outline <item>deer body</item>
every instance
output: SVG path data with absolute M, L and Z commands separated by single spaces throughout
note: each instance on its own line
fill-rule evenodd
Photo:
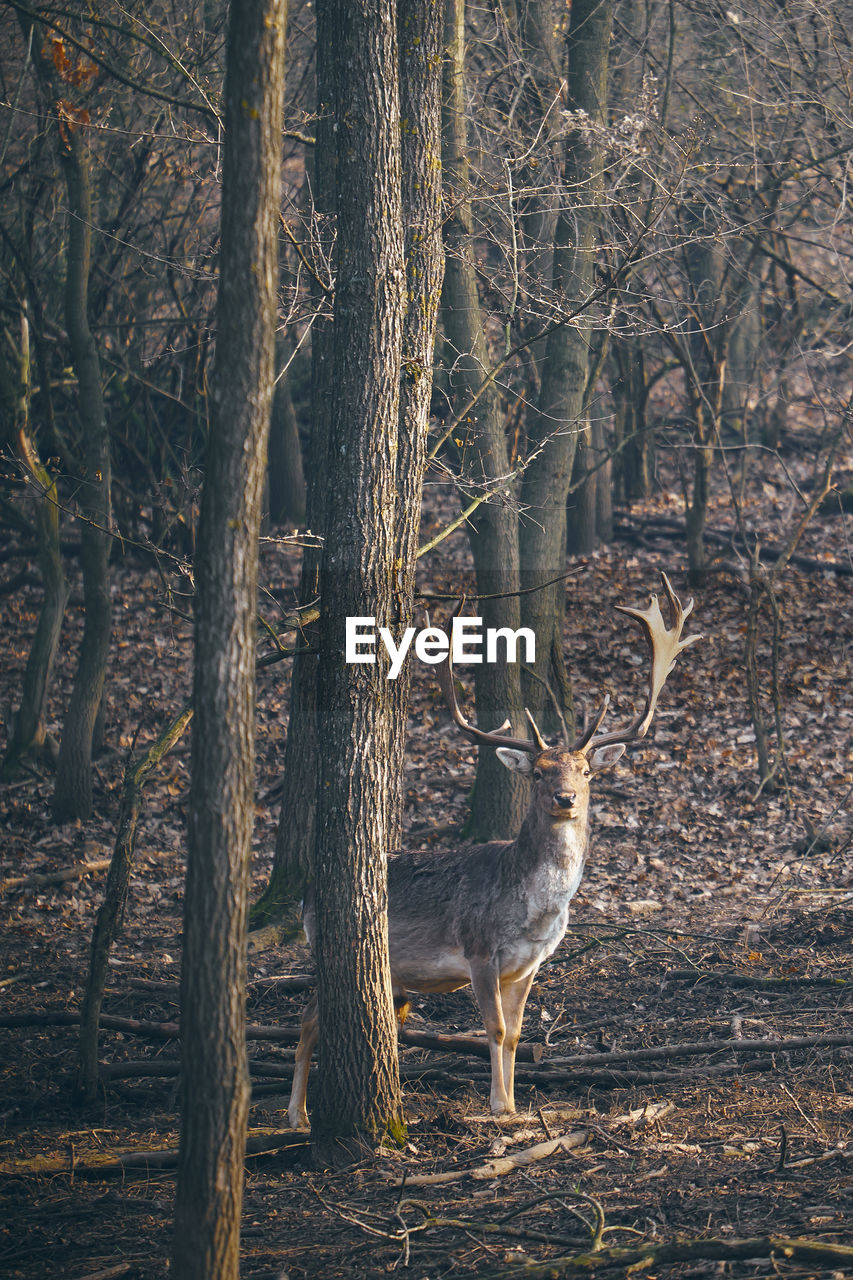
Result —
M 557 946 L 565 932 L 569 903 L 580 883 L 589 835 L 585 803 L 574 815 L 551 818 L 532 807 L 516 841 L 495 842 L 445 854 L 403 853 L 389 858 L 389 947 L 392 975 L 405 990 L 451 991 L 470 982 L 470 960 L 493 958 L 502 977 L 521 977 L 536 969 Z
M 547 747 L 531 719 L 535 742 L 481 731 L 469 725 L 458 709 L 448 663 L 438 673 L 456 723 L 475 741 L 495 747 L 504 766 L 530 776 L 532 783 L 530 806 L 514 841 L 494 842 L 441 854 L 407 852 L 391 855 L 388 861 L 388 914 L 389 956 L 394 1000 L 401 1022 L 409 1009 L 406 992 L 443 993 L 471 984 L 483 1019 L 490 1054 L 491 1076 L 490 1105 L 495 1116 L 514 1112 L 514 1068 L 525 1003 L 536 973 L 566 934 L 570 903 L 581 880 L 587 853 L 590 776 L 621 758 L 627 741 L 642 737 L 650 725 L 660 690 L 678 654 L 699 636 L 681 640 L 681 629 L 693 602 L 682 608 L 664 575 L 664 583 L 675 620 L 672 631 L 664 626 L 656 596 L 648 610 L 622 610 L 641 623 L 649 641 L 652 663 L 645 709 L 625 729 L 598 735 L 607 702 L 592 725 L 572 747 Z M 288 1113 L 291 1128 L 307 1127 L 306 1093 L 309 1064 L 319 1029 L 316 996 L 304 1010 Z M 304 909 L 305 932 L 312 941 L 316 916 L 310 894 Z
M 444 993 L 471 984 L 483 1017 L 490 1053 L 491 1075 L 490 1107 L 495 1115 L 514 1112 L 514 1063 L 527 996 L 539 967 L 556 949 L 566 932 L 570 902 L 581 882 L 588 842 L 589 777 L 592 771 L 616 761 L 625 748 L 613 745 L 590 759 L 578 752 L 549 747 L 532 762 L 522 753 L 501 748 L 499 754 L 505 766 L 533 775 L 533 797 L 518 837 L 513 841 L 497 841 L 443 854 L 407 852 L 391 855 L 388 861 L 388 906 L 389 956 L 395 1004 L 403 1018 L 408 1008 L 405 992 Z M 308 1125 L 305 1101 L 308 1069 L 318 1030 L 316 1000 L 305 1008 L 288 1116 L 293 1129 Z M 308 900 L 304 913 L 305 932 L 311 942 L 315 923 L 313 904 Z

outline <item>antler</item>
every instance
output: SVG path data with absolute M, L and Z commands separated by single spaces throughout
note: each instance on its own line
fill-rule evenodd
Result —
M 484 745 L 520 750 L 535 755 L 546 749 L 546 745 L 529 711 L 525 708 L 526 714 L 535 735 L 535 741 L 517 738 L 504 732 L 512 726 L 508 718 L 496 731 L 483 731 L 470 724 L 459 708 L 454 685 L 450 654 L 435 666 L 437 679 L 454 722 L 471 740 Z M 457 617 L 461 614 L 465 601 L 464 596 L 453 616 Z M 427 626 L 430 625 L 429 614 L 425 613 Z
M 694 603 L 692 597 L 683 608 L 666 575 L 661 573 L 662 581 L 669 602 L 673 625 L 671 629 L 666 628 L 657 595 L 652 595 L 650 605 L 646 610 L 623 606 L 615 607 L 638 622 L 646 637 L 652 660 L 647 697 L 644 708 L 626 727 L 603 734 L 596 734 L 607 710 L 609 698 L 605 699 L 597 717 L 571 749 L 587 753 L 600 746 L 637 740 L 645 736 L 652 722 L 660 692 L 680 653 L 701 638 L 699 634 L 680 639 L 684 624 L 692 610 Z
M 459 728 L 472 740 L 480 744 L 496 747 L 504 747 L 527 752 L 535 755 L 546 748 L 539 732 L 528 713 L 537 741 L 526 740 L 507 735 L 504 731 L 511 727 L 511 723 L 508 719 L 495 731 L 483 731 L 470 724 L 459 708 L 455 691 L 450 660 L 448 656 L 436 665 L 437 678 L 453 719 Z

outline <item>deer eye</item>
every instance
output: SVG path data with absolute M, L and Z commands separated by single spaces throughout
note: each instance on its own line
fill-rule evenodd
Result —
M 591 775 L 591 769 L 587 767 L 583 771 L 583 777 L 588 779 Z
M 538 768 L 534 768 L 533 773 L 533 780 L 537 781 L 541 780 L 543 776 L 542 770 Z

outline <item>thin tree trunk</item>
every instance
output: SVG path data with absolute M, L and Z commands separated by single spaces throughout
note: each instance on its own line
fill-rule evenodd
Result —
M 45 750 L 47 741 L 45 723 L 48 689 L 55 661 L 68 593 L 61 557 L 56 484 L 39 457 L 29 424 L 30 368 L 29 325 L 23 312 L 21 330 L 21 346 L 17 386 L 11 389 L 15 422 L 14 445 L 18 458 L 28 473 L 38 541 L 39 564 L 44 591 L 43 600 L 24 675 L 20 705 L 14 716 L 11 736 L 0 770 L 0 781 L 7 781 L 13 776 L 21 758 L 29 752 Z
M 301 902 L 313 877 L 317 801 L 318 757 L 316 700 L 318 627 L 315 623 L 302 631 L 293 664 L 288 725 L 284 756 L 283 792 L 273 862 L 268 885 L 250 912 L 252 928 L 274 923 L 285 940 L 301 934 Z M 317 119 L 312 190 L 314 200 L 315 238 L 320 250 L 317 262 L 318 276 L 332 257 L 335 238 L 335 138 L 332 99 L 332 59 L 335 39 L 334 16 L 326 4 L 317 9 L 316 72 Z M 316 315 L 311 334 L 312 376 L 312 420 L 307 473 L 306 526 L 315 535 L 324 535 L 328 465 L 329 420 L 333 396 L 332 365 L 332 329 L 329 301 L 315 282 Z M 306 606 L 319 601 L 322 548 L 307 545 L 303 552 L 299 604 Z
M 95 1102 L 98 1080 L 98 1031 L 111 947 L 121 928 L 135 853 L 137 829 L 143 788 L 148 778 L 180 738 L 192 716 L 192 709 L 187 705 L 151 746 L 142 759 L 127 768 L 123 784 L 117 832 L 102 903 L 99 908 L 92 937 L 87 980 L 81 1005 L 80 1022 L 78 1088 L 87 1102 Z
M 596 501 L 597 479 L 594 470 L 595 458 L 591 440 L 591 426 L 587 421 L 578 433 L 572 472 L 572 488 L 567 501 L 567 520 L 566 549 L 570 555 L 586 556 L 592 553 L 597 543 L 596 518 Z
M 286 13 L 285 0 L 232 0 L 227 39 L 221 257 L 211 424 L 198 536 L 191 784 L 181 992 L 182 1019 L 181 1137 L 171 1270 L 183 1280 L 237 1280 L 249 1082 L 245 1042 L 245 995 L 249 865 L 253 819 L 255 631 L 258 535 L 274 374 L 275 303 L 278 274 L 277 218 L 281 178 L 281 131 Z
M 405 238 L 406 304 L 403 324 L 396 496 L 398 506 L 396 562 L 399 566 L 397 626 L 412 625 L 415 572 L 432 389 L 435 337 L 444 265 L 441 229 L 441 60 L 443 27 L 441 6 L 417 0 L 397 0 L 401 134 L 402 214 Z M 408 662 L 391 686 L 392 775 L 401 782 L 407 723 L 411 666 Z M 403 801 L 402 787 L 392 802 L 388 849 L 398 848 Z
M 374 1148 L 384 1134 L 401 1135 L 403 1125 L 387 941 L 386 841 L 396 823 L 391 811 L 397 789 L 386 663 L 348 664 L 344 661 L 346 621 L 351 616 L 375 616 L 377 625 L 392 625 L 398 608 L 395 591 L 396 519 L 405 517 L 396 500 L 404 273 L 401 215 L 400 128 L 396 26 L 392 0 L 322 0 L 332 21 L 338 200 L 338 266 L 334 316 L 333 400 L 331 405 L 326 534 L 323 557 L 320 650 L 318 672 L 318 717 L 322 716 L 316 859 L 316 949 L 320 1026 L 313 1131 L 319 1161 L 337 1162 L 343 1152 Z
M 464 0 L 446 0 L 442 162 L 450 212 L 443 226 L 446 258 L 441 310 L 445 342 L 444 355 L 456 405 L 462 407 L 480 387 L 490 368 L 484 334 L 471 246 L 472 222 L 468 190 L 468 171 L 464 87 Z M 475 497 L 485 487 L 498 489 L 493 498 L 479 506 L 468 527 L 480 601 L 479 612 L 485 626 L 519 628 L 518 528 L 516 512 L 507 499 L 512 486 L 499 397 L 493 385 L 483 393 L 459 430 L 462 481 Z M 527 804 L 521 775 L 504 770 L 492 749 L 480 750 L 467 834 L 478 840 L 513 836 L 518 831 Z M 522 732 L 524 721 L 518 666 L 507 663 L 475 666 L 477 720 L 485 729 L 494 728 L 509 717 L 516 732 Z
M 65 302 L 66 325 L 78 387 L 78 407 L 81 420 L 84 452 L 79 494 L 81 553 L 85 613 L 84 632 L 71 696 L 62 731 L 53 806 L 53 813 L 59 822 L 92 815 L 92 742 L 108 666 L 112 616 L 109 570 L 111 539 L 111 468 L 109 435 L 106 423 L 97 346 L 88 321 L 88 297 L 93 211 L 88 140 L 84 126 L 69 124 L 62 135 L 61 154 L 69 201 L 69 224 Z
M 590 324 L 581 317 L 574 323 L 555 328 L 547 337 L 538 410 L 528 418 L 529 447 L 532 455 L 522 478 L 521 501 L 525 512 L 520 529 L 520 555 L 523 586 L 540 588 L 522 597 L 522 622 L 536 632 L 536 679 L 525 684 L 525 702 L 538 717 L 547 704 L 544 686 L 556 640 L 561 647 L 564 600 L 564 584 L 542 585 L 560 574 L 564 563 L 566 536 L 566 505 L 578 435 L 584 428 L 584 396 L 589 370 Z M 603 186 L 601 145 L 589 131 L 570 133 L 566 146 L 563 205 L 556 223 L 552 289 L 564 308 L 572 312 L 591 293 Z M 585 112 L 594 121 L 605 123 L 609 45 L 612 16 L 611 0 L 573 0 L 568 39 L 568 107 Z
M 640 340 L 629 338 L 614 345 L 612 349 L 617 371 L 612 390 L 615 412 L 614 435 L 616 444 L 620 449 L 617 464 L 623 498 L 630 505 L 633 500 L 648 498 L 652 493 L 654 462 L 654 434 L 646 427 L 646 405 L 647 389 L 643 348 Z
M 299 429 L 287 374 L 277 377 L 270 428 L 268 477 L 269 485 L 269 515 L 273 523 L 291 523 L 299 525 L 304 521 L 306 512 L 306 492 Z M 284 365 L 287 353 L 286 344 L 277 344 L 277 364 Z

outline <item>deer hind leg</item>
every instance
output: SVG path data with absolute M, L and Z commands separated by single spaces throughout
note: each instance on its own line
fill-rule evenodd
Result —
M 293 1080 L 288 1109 L 288 1123 L 293 1130 L 310 1127 L 306 1106 L 307 1084 L 311 1058 L 318 1039 L 319 1022 L 317 997 L 316 992 L 310 999 L 303 1012 L 301 1023 L 300 1036 L 296 1052 Z
M 400 1027 L 403 1026 L 411 1010 L 411 1004 L 407 995 L 403 989 L 393 985 L 393 1001 L 395 1014 Z
M 506 1028 L 502 1006 L 497 965 L 488 961 L 471 961 L 470 966 L 471 982 L 484 1024 L 490 1053 L 491 1073 L 490 1107 L 493 1114 L 501 1115 L 514 1110 L 512 1103 L 508 1100 L 504 1081 L 503 1066 L 503 1050 Z
M 514 1076 L 516 1052 L 521 1034 L 525 1004 L 536 973 L 532 973 L 525 978 L 501 984 L 500 995 L 506 1029 L 503 1045 L 503 1078 L 507 1100 L 507 1111 L 515 1112 L 514 1091 Z

